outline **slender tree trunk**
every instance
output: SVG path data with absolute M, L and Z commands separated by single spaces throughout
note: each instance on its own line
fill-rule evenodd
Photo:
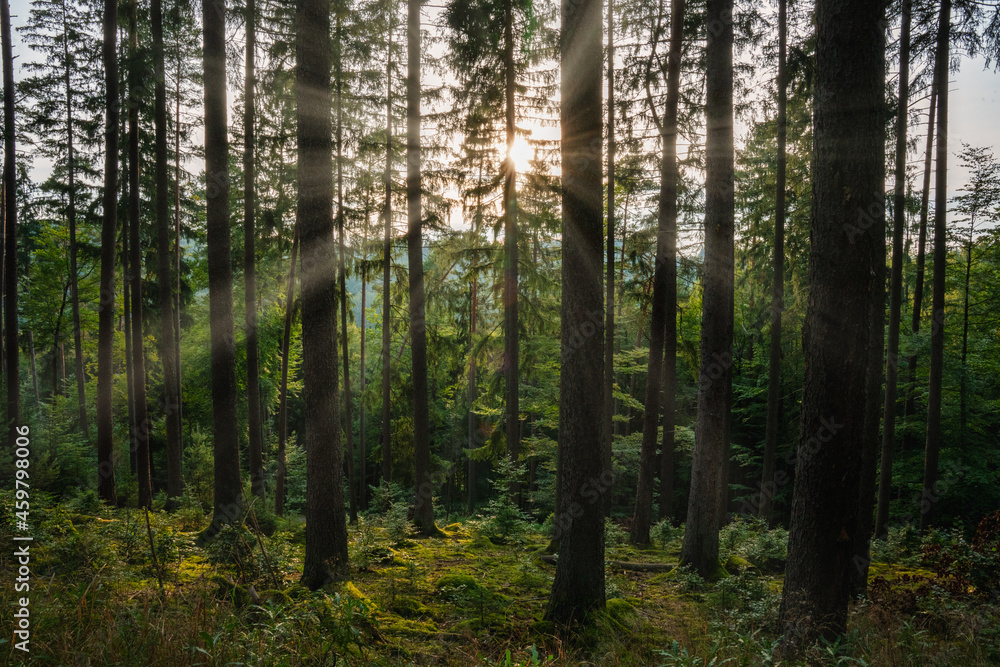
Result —
M 28 335 L 31 370 L 33 391 L 36 403 L 36 407 L 40 407 L 41 403 L 38 385 L 36 366 L 36 358 L 32 330 L 28 330 Z
M 127 409 L 128 425 L 130 432 L 135 423 L 135 410 L 134 371 L 132 349 L 132 329 L 131 306 L 130 281 L 126 276 L 130 276 L 129 227 L 127 220 L 122 229 L 121 239 L 122 255 L 121 259 L 123 278 L 123 330 L 125 342 L 125 362 L 127 397 Z M 138 475 L 138 462 L 136 448 L 130 445 L 129 450 L 130 474 L 134 477 Z M 128 180 L 123 181 L 123 198 L 128 201 Z M 123 172 L 128 170 L 127 161 L 123 166 Z
M 339 283 L 342 348 L 343 352 L 345 434 L 347 443 L 347 461 L 350 523 L 357 524 L 358 502 L 354 460 L 353 425 L 351 405 L 349 353 L 347 323 L 346 254 L 344 201 L 343 190 L 343 157 L 342 58 L 341 18 L 338 11 L 336 26 L 336 44 L 335 65 L 336 99 L 337 203 L 338 251 L 338 277 Z
M 407 70 L 406 89 L 407 111 L 407 177 L 406 181 L 408 230 L 407 239 L 409 274 L 409 302 L 413 399 L 414 454 L 416 497 L 413 521 L 422 535 L 436 535 L 438 531 L 434 523 L 433 500 L 433 486 L 430 476 L 430 456 L 425 305 L 422 246 L 420 110 L 421 67 L 420 0 L 407 0 L 408 19 L 407 24 Z
M 676 149 L 680 67 L 683 37 L 683 20 L 687 3 L 679 0 L 671 6 L 671 40 L 668 67 L 668 93 L 664 117 L 666 173 L 666 189 L 661 191 L 661 201 L 666 198 L 667 233 L 665 258 L 667 273 L 664 296 L 667 309 L 664 320 L 664 357 L 662 366 L 663 416 L 663 431 L 661 449 L 660 492 L 659 519 L 672 518 L 675 433 L 676 384 L 677 287 L 676 283 L 677 193 L 680 178 Z
M 113 455 L 112 383 L 113 379 L 113 349 L 115 318 L 115 255 L 117 235 L 117 212 L 119 121 L 119 98 L 117 47 L 117 0 L 105 0 L 103 12 L 103 37 L 102 52 L 105 76 L 104 178 L 102 200 L 103 211 L 102 216 L 99 323 L 98 342 L 97 418 L 98 488 L 99 497 L 108 504 L 117 504 Z M 4 35 L 9 31 L 9 13 L 7 0 L 0 0 L 4 12 L 3 17 Z M 13 96 L 5 96 L 4 103 L 12 105 L 4 111 L 13 109 Z M 8 217 L 8 238 L 13 230 L 13 218 Z M 4 51 L 5 60 L 9 51 L 9 40 L 5 40 Z M 5 122 L 12 124 L 12 116 L 5 112 Z M 5 62 L 5 88 L 8 68 Z M 8 128 L 7 137 L 12 138 Z
M 64 76 L 66 103 L 67 161 L 67 172 L 68 200 L 67 215 L 69 231 L 69 249 L 71 304 L 74 334 L 74 356 L 78 403 L 79 425 L 85 437 L 89 440 L 89 430 L 86 406 L 85 384 L 79 304 L 77 258 L 76 223 L 76 195 L 73 108 L 73 100 L 71 80 L 68 27 L 66 21 L 66 5 L 64 0 L 62 4 L 64 57 L 66 65 Z
M 966 261 L 964 287 L 963 322 L 960 375 L 960 418 L 959 447 L 964 450 L 966 442 L 968 417 L 967 410 L 967 360 L 970 299 L 970 288 L 972 255 L 974 244 L 975 214 L 973 214 L 970 221 L 969 236 L 966 248 Z
M 784 235 L 785 213 L 787 119 L 787 0 L 779 0 L 779 14 L 778 21 L 779 43 L 777 83 L 778 92 L 776 192 L 775 209 L 775 233 L 772 266 L 773 270 L 767 406 L 765 433 L 765 445 L 758 516 L 766 521 L 770 520 L 773 496 L 777 489 L 774 479 L 775 461 L 781 417 L 781 338 L 784 284 Z
M 607 95 L 607 144 L 608 148 L 607 205 L 607 231 L 605 273 L 605 310 L 604 385 L 604 446 L 602 457 L 604 471 L 613 477 L 613 420 L 615 403 L 613 395 L 614 377 L 615 319 L 615 191 L 616 147 L 615 124 L 615 89 L 614 0 L 608 0 L 607 5 L 608 36 Z M 605 514 L 610 516 L 612 494 L 606 494 Z
M 364 269 L 361 273 L 361 316 L 360 339 L 359 399 L 359 465 L 357 494 L 358 492 L 358 505 L 361 510 L 367 510 L 367 449 L 366 408 L 365 396 L 366 386 L 366 313 L 367 301 L 366 297 L 367 283 L 367 234 L 368 212 L 366 209 L 365 218 L 365 236 L 361 245 L 363 254 L 362 263 Z
M 306 523 L 306 549 L 302 583 L 312 590 L 318 589 L 333 576 L 346 575 L 348 566 L 347 535 L 344 512 L 343 481 L 337 372 L 336 273 L 332 210 L 333 182 L 330 82 L 331 66 L 330 21 L 330 0 L 304 0 L 298 5 L 296 44 L 297 62 L 296 79 L 298 167 L 299 182 L 297 216 L 302 256 L 302 331 L 307 472 Z
M 560 46 L 561 101 L 560 106 L 563 228 L 562 255 L 562 303 L 559 438 L 557 461 L 555 535 L 560 552 L 545 618 L 560 625 L 582 619 L 605 608 L 604 521 L 604 496 L 610 489 L 610 480 L 602 479 L 604 440 L 602 430 L 604 419 L 602 256 L 603 244 L 602 186 L 602 3 L 598 0 L 585 0 L 561 5 L 562 35 Z
M 260 396 L 258 328 L 257 323 L 255 206 L 256 202 L 254 153 L 256 140 L 255 99 L 256 92 L 255 55 L 256 46 L 255 27 L 256 15 L 255 0 L 246 0 L 246 42 L 244 108 L 244 130 L 245 134 L 243 158 L 244 184 L 244 295 L 246 338 L 248 399 L 248 454 L 250 469 L 251 494 L 263 502 L 265 495 L 263 460 L 263 443 Z
M 925 254 L 933 151 L 938 89 L 936 72 L 931 85 L 931 95 L 928 113 L 928 125 L 923 176 L 923 185 L 919 225 L 913 310 L 911 316 L 911 332 L 915 337 L 920 328 L 924 287 L 925 265 Z M 908 389 L 904 412 L 907 417 L 916 414 L 915 406 L 917 355 L 915 351 L 908 357 Z M 912 449 L 916 443 L 916 439 L 908 430 L 901 445 L 905 449 Z
M 731 413 L 733 319 L 734 225 L 733 68 L 733 0 L 708 0 L 707 17 L 709 28 L 706 50 L 706 187 L 704 292 L 696 425 L 688 513 L 681 558 L 695 567 L 704 578 L 716 578 L 720 573 L 718 533 L 725 513 L 728 494 L 729 441 Z
M 666 110 L 660 125 L 662 149 L 660 199 L 650 321 L 650 342 L 638 484 L 630 540 L 635 545 L 646 545 L 650 541 L 658 427 L 660 420 L 660 402 L 664 377 L 663 362 L 666 335 L 670 335 L 671 361 L 675 363 L 676 291 L 676 250 L 677 194 L 678 172 L 676 151 L 680 61 L 685 3 L 679 0 L 672 3 L 670 54 L 668 58 Z M 672 383 L 675 372 L 668 368 L 666 380 Z M 668 386 L 667 393 L 674 394 L 674 386 Z
M 237 433 L 237 410 L 230 226 L 230 205 L 229 148 L 227 132 L 227 97 L 225 65 L 225 0 L 203 0 L 204 60 L 205 151 L 207 206 L 206 222 L 209 288 L 214 454 L 214 508 L 212 524 L 204 535 L 210 539 L 223 525 L 239 520 L 242 510 L 242 494 Z
M 174 222 L 174 276 L 175 284 L 174 307 L 174 336 L 175 350 L 174 355 L 177 399 L 176 418 L 178 426 L 178 438 L 182 448 L 183 432 L 183 397 L 180 337 L 181 337 L 181 219 L 180 211 L 181 191 L 181 156 L 180 147 L 181 125 L 181 93 L 180 86 L 182 74 L 180 56 L 180 46 L 178 42 L 177 75 L 175 85 L 175 147 Z
M 504 0 L 504 45 L 503 50 L 505 102 L 505 128 L 507 155 L 504 165 L 503 200 L 504 230 L 504 279 L 503 296 L 504 322 L 505 430 L 507 454 L 512 464 L 517 465 L 520 455 L 519 376 L 518 255 L 518 235 L 516 177 L 516 165 L 511 153 L 516 137 L 515 114 L 515 95 L 516 77 L 514 57 L 513 16 L 513 0 Z M 519 494 L 519 483 L 515 480 L 509 492 L 516 498 Z
M 392 462 L 391 441 L 391 397 L 390 390 L 391 368 L 391 301 L 390 297 L 392 221 L 392 76 L 392 32 L 394 28 L 392 13 L 395 3 L 390 3 L 388 18 L 388 39 L 386 81 L 386 113 L 385 138 L 386 144 L 384 180 L 385 191 L 384 206 L 383 274 L 382 333 L 382 426 L 381 432 L 382 478 L 387 483 L 391 481 Z
M 860 513 L 872 511 L 862 500 L 863 459 L 871 411 L 866 414 L 873 365 L 882 363 L 879 351 L 873 348 L 873 312 L 882 305 L 885 248 L 884 165 L 885 125 L 884 72 L 885 36 L 883 3 L 866 0 L 818 0 L 816 9 L 817 61 L 814 100 L 813 214 L 809 279 L 810 293 L 804 336 L 806 362 L 785 584 L 781 609 L 784 636 L 782 650 L 790 658 L 822 636 L 831 640 L 845 632 L 858 533 L 862 532 Z
M 947 241 L 947 189 L 948 69 L 949 61 L 951 0 L 942 0 L 937 47 L 936 77 L 940 83 L 937 102 L 938 106 L 934 246 L 932 288 L 932 307 L 933 317 L 930 346 L 930 365 L 923 484 L 920 526 L 921 532 L 926 532 L 933 523 L 934 506 L 937 500 L 937 480 L 938 464 L 941 442 L 941 413 L 944 343 Z
M 137 0 L 131 0 L 128 11 L 129 49 L 130 58 L 128 75 L 129 99 L 126 110 L 128 129 L 128 168 L 129 192 L 127 213 L 128 217 L 130 254 L 129 272 L 126 278 L 130 281 L 132 328 L 131 326 L 135 420 L 131 428 L 131 446 L 135 448 L 137 461 L 138 501 L 141 507 L 150 507 L 152 500 L 149 439 L 150 427 L 147 411 L 146 380 L 144 352 L 141 275 L 142 249 L 140 243 L 140 221 L 138 107 L 140 80 L 138 53 Z
M 893 456 L 895 445 L 895 428 L 899 358 L 899 333 L 901 314 L 903 246 L 906 219 L 905 212 L 907 118 L 909 95 L 909 65 L 911 16 L 912 0 L 903 0 L 900 42 L 900 64 L 896 129 L 895 166 L 893 204 L 893 240 L 888 333 L 885 378 L 883 429 L 875 536 L 878 540 L 886 536 L 892 477 Z
M 474 406 L 477 399 L 477 368 L 475 354 L 475 342 L 478 314 L 477 295 L 478 279 L 474 274 L 470 292 L 470 352 L 468 378 L 468 401 L 469 405 L 468 420 L 468 447 L 470 452 L 477 448 L 477 420 L 474 410 Z M 467 513 L 471 516 L 475 511 L 476 494 L 475 489 L 476 471 L 475 460 L 470 453 L 468 460 L 467 483 L 468 496 L 467 501 Z
M 164 403 L 167 441 L 167 495 L 173 499 L 183 494 L 182 467 L 182 454 L 178 408 L 180 401 L 176 375 L 175 342 L 170 243 L 169 192 L 169 179 L 167 161 L 167 121 L 162 11 L 162 0 L 152 0 L 151 9 L 155 85 L 154 90 L 155 162 L 156 198 L 155 202 L 157 241 L 157 280 L 159 287 L 160 327 L 160 352 L 162 359 L 164 375 Z
M 281 379 L 279 388 L 278 441 L 275 511 L 277 515 L 282 516 L 283 512 L 285 496 L 286 461 L 287 423 L 287 394 L 289 355 L 292 323 L 294 314 L 295 271 L 299 238 L 297 224 L 293 232 L 293 239 L 290 259 L 288 284 L 286 293 L 284 327 L 281 352 Z

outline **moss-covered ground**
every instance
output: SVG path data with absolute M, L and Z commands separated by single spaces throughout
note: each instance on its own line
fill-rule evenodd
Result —
M 300 516 L 268 522 L 269 538 L 246 530 L 228 529 L 206 550 L 193 543 L 201 522 L 192 512 L 150 512 L 150 529 L 158 556 L 154 567 L 144 515 L 136 511 L 51 505 L 42 512 L 31 548 L 30 653 L 14 649 L 11 613 L 4 612 L 0 654 L 2 664 L 63 665 L 723 665 L 818 664 L 841 665 L 1000 665 L 1000 611 L 990 600 L 949 590 L 934 573 L 919 566 L 876 562 L 871 569 L 873 597 L 852 607 L 850 635 L 838 643 L 818 646 L 798 663 L 778 663 L 774 657 L 781 586 L 780 561 L 769 552 L 767 531 L 724 534 L 723 547 L 730 575 L 710 585 L 688 571 L 636 571 L 610 565 L 606 571 L 607 609 L 573 632 L 559 631 L 542 619 L 555 567 L 541 557 L 548 538 L 535 530 L 501 545 L 485 538 L 474 521 L 442 525 L 443 537 L 435 539 L 393 538 L 380 520 L 364 520 L 350 528 L 351 578 L 311 593 L 297 584 L 305 540 Z M 678 561 L 679 530 L 646 550 L 626 546 L 620 531 L 609 531 L 608 560 L 636 563 L 674 563 Z M 8 548 L 0 558 L 0 606 L 11 611 L 22 594 L 12 590 L 17 566 Z

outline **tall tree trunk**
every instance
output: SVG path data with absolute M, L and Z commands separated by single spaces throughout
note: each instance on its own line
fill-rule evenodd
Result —
M 924 287 L 925 267 L 925 255 L 932 162 L 937 105 L 938 85 L 936 73 L 932 79 L 923 177 L 923 184 L 919 225 L 913 310 L 911 316 L 911 333 L 915 336 L 920 329 Z M 908 389 L 904 412 L 907 417 L 916 414 L 915 406 L 917 355 L 915 350 L 908 358 Z M 908 429 L 903 439 L 902 447 L 911 450 L 916 443 L 916 439 Z
M 358 499 L 354 461 L 353 426 L 351 406 L 349 350 L 348 342 L 347 319 L 346 261 L 345 224 L 343 185 L 343 120 L 342 97 L 342 45 L 341 16 L 338 11 L 336 23 L 336 42 L 335 67 L 337 124 L 336 128 L 337 192 L 338 261 L 338 273 L 340 300 L 341 331 L 343 356 L 344 390 L 344 428 L 347 444 L 347 462 L 350 520 L 352 524 L 357 524 Z
M 124 357 L 126 377 L 127 398 L 127 422 L 130 432 L 135 422 L 135 410 L 134 371 L 132 351 L 132 330 L 130 281 L 126 276 L 130 276 L 129 227 L 127 220 L 122 229 L 121 240 L 122 254 L 121 259 L 123 279 L 123 316 L 122 320 L 125 343 Z M 138 464 L 136 448 L 130 445 L 129 452 L 130 473 L 134 478 L 138 473 Z M 128 200 L 128 180 L 123 181 L 123 198 Z M 128 169 L 127 160 L 123 166 L 124 172 Z
M 66 20 L 66 5 L 64 0 L 62 4 L 64 57 L 66 65 L 64 76 L 66 103 L 67 159 L 67 172 L 68 200 L 67 215 L 69 231 L 69 249 L 71 305 L 74 335 L 74 356 L 78 403 L 79 426 L 85 437 L 89 440 L 89 430 L 86 406 L 85 384 L 79 304 L 77 262 L 75 155 L 74 146 L 73 103 L 71 80 L 68 27 Z
M 559 624 L 568 624 L 605 608 L 604 521 L 604 496 L 610 489 L 609 479 L 601 479 L 603 471 L 603 300 L 601 275 L 603 242 L 602 187 L 602 3 L 598 0 L 561 4 L 562 36 L 560 47 L 560 104 L 563 232 L 562 249 L 561 358 L 559 432 L 557 458 L 555 534 L 560 553 L 545 618 Z
M 37 408 L 40 408 L 41 403 L 38 385 L 36 366 L 36 361 L 32 330 L 28 330 L 30 361 L 32 381 L 33 390 Z
M 665 112 L 663 118 L 664 156 L 661 165 L 661 192 L 661 205 L 665 200 L 666 229 L 664 261 L 667 269 L 664 296 L 666 311 L 664 319 L 664 355 L 662 369 L 663 413 L 661 454 L 659 519 L 671 519 L 673 514 L 673 485 L 675 438 L 677 323 L 676 247 L 677 235 L 677 192 L 680 176 L 676 150 L 677 126 L 683 34 L 683 25 L 686 3 L 682 0 L 678 0 L 671 5 L 671 41 L 668 56 L 668 88 Z
M 20 392 L 18 324 L 17 265 L 17 227 L 15 121 L 15 96 L 9 4 L 7 0 L 0 0 L 0 38 L 2 45 L 4 105 L 4 138 L 3 194 L 5 227 L 4 244 L 4 282 L 5 300 L 4 323 L 7 380 L 7 428 L 10 451 L 12 451 L 18 434 L 16 429 L 20 421 Z M 113 492 L 110 499 L 114 500 Z
M 895 420 L 896 416 L 899 339 L 899 332 L 901 316 L 903 245 L 906 219 L 905 214 L 907 116 L 909 97 L 909 69 L 911 14 L 912 0 L 903 0 L 900 42 L 900 63 L 896 128 L 895 164 L 893 203 L 893 240 L 888 333 L 885 378 L 883 429 L 875 536 L 880 539 L 886 536 L 892 477 L 893 456 L 895 445 Z
M 167 121 L 162 9 L 162 0 L 152 0 L 151 7 L 154 71 L 155 178 L 156 186 L 157 274 L 160 314 L 160 352 L 163 364 L 167 459 L 167 496 L 173 498 L 179 497 L 183 492 L 182 469 L 182 454 L 178 408 L 180 400 L 176 374 L 173 303 L 170 242 L 169 193 L 169 181 L 167 161 Z
M 331 71 L 330 0 L 302 0 L 297 9 L 296 51 L 297 57 L 296 81 L 298 168 L 299 185 L 297 215 L 302 257 L 302 332 L 307 473 L 306 522 L 306 549 L 302 583 L 313 591 L 335 576 L 346 575 L 348 566 L 347 533 L 344 513 L 343 482 L 338 385 L 335 262 L 332 209 L 333 186 L 330 77 Z
M 406 89 L 407 111 L 407 177 L 406 182 L 408 231 L 407 240 L 409 275 L 409 304 L 413 394 L 414 459 L 416 496 L 413 521 L 422 535 L 434 535 L 438 532 L 434 523 L 433 500 L 433 486 L 430 476 L 430 458 L 425 301 L 423 266 L 421 191 L 420 99 L 421 75 L 420 0 L 407 0 L 407 70 Z
M 206 221 L 209 288 L 214 455 L 214 506 L 213 519 L 205 537 L 212 537 L 223 525 L 239 520 L 242 510 L 241 481 L 237 432 L 237 411 L 230 227 L 228 142 L 227 129 L 227 97 L 225 63 L 225 0 L 203 0 L 204 61 L 205 147 L 207 210 Z
M 360 338 L 359 403 L 359 462 L 357 496 L 358 505 L 361 510 L 367 510 L 367 449 L 366 408 L 365 396 L 366 386 L 366 313 L 367 301 L 366 297 L 367 283 L 367 228 L 369 212 L 366 204 L 365 221 L 365 236 L 361 244 L 363 255 L 361 265 L 366 268 L 361 272 L 361 315 Z
M 244 130 L 245 134 L 243 158 L 244 178 L 244 294 L 247 366 L 248 404 L 248 454 L 250 470 L 251 494 L 263 502 L 265 495 L 263 460 L 263 444 L 260 395 L 256 281 L 255 218 L 256 193 L 255 188 L 255 89 L 256 85 L 255 66 L 255 23 L 256 17 L 255 0 L 246 0 L 246 42 L 244 108 Z
M 476 471 L 475 460 L 471 454 L 472 450 L 477 448 L 477 421 L 474 409 L 475 402 L 477 398 L 477 368 L 475 354 L 475 341 L 478 310 L 477 298 L 478 279 L 474 274 L 470 292 L 470 352 L 468 378 L 468 448 L 470 452 L 468 459 L 467 484 L 468 495 L 467 502 L 467 512 L 470 516 L 474 514 L 476 497 L 475 489 Z
M 650 321 L 650 342 L 638 484 L 630 540 L 634 545 L 649 544 L 652 519 L 652 507 L 661 394 L 666 371 L 667 391 L 673 398 L 676 354 L 676 241 L 678 168 L 676 151 L 680 64 L 685 2 L 678 0 L 672 4 L 670 49 L 667 68 L 667 99 L 663 118 L 660 122 L 661 140 L 661 176 L 657 239 Z M 668 363 L 675 368 L 663 369 L 664 353 L 666 346 L 670 357 Z M 669 444 L 664 431 L 665 452 L 672 447 L 672 432 Z M 661 475 L 664 464 L 661 458 Z M 672 426 L 673 414 L 669 418 Z
M 930 364 L 923 486 L 921 501 L 920 531 L 925 533 L 933 523 L 933 511 L 937 498 L 937 472 L 941 441 L 941 413 L 944 343 L 946 275 L 947 239 L 947 179 L 948 79 L 951 0 L 942 0 L 936 56 L 936 77 L 939 82 L 938 103 L 934 246 L 932 288 L 932 308 L 933 316 L 930 347 Z
M 873 345 L 873 308 L 881 308 L 885 251 L 884 166 L 884 64 L 885 44 L 883 3 L 864 0 L 818 0 L 817 5 L 817 63 L 814 96 L 815 118 L 812 237 L 809 271 L 810 295 L 804 332 L 806 362 L 785 584 L 780 614 L 784 630 L 783 651 L 791 657 L 821 636 L 832 639 L 845 631 L 860 514 L 872 510 L 862 506 L 862 466 L 870 414 L 866 414 L 872 365 L 882 363 Z
M 607 162 L 608 166 L 607 185 L 607 232 L 605 270 L 605 331 L 604 362 L 604 419 L 603 430 L 604 446 L 602 454 L 603 469 L 609 475 L 613 476 L 613 420 L 615 403 L 613 394 L 614 376 L 615 320 L 615 270 L 614 266 L 615 254 L 615 193 L 616 147 L 615 124 L 615 93 L 614 0 L 608 0 L 607 5 L 608 37 L 607 92 L 607 143 L 608 149 Z M 610 517 L 611 503 L 611 493 L 606 496 L 605 513 Z
M 130 252 L 129 271 L 125 278 L 130 282 L 131 297 L 133 385 L 135 409 L 135 420 L 131 428 L 131 446 L 135 448 L 137 461 L 138 501 L 141 507 L 150 507 L 152 500 L 149 439 L 150 426 L 147 410 L 146 379 L 144 352 L 141 275 L 142 251 L 140 239 L 140 219 L 138 110 L 140 79 L 138 52 L 137 0 L 132 0 L 128 8 L 129 58 L 128 73 L 129 99 L 126 110 L 128 129 L 128 169 L 129 193 L 127 210 Z
M 98 347 L 97 413 L 98 493 L 102 500 L 110 504 L 117 504 L 113 455 L 112 383 L 113 379 L 113 349 L 115 318 L 115 261 L 116 257 L 119 121 L 119 95 L 117 49 L 117 0 L 105 0 L 103 12 L 103 33 L 102 54 L 105 73 L 105 133 L 104 142 L 105 156 L 103 177 L 100 288 Z M 5 122 L 12 123 L 13 96 L 5 96 Z M 4 35 L 9 31 L 8 0 L 0 0 L 4 13 L 3 17 Z M 4 50 L 5 66 L 5 88 L 7 83 L 9 40 L 5 40 Z M 8 126 L 7 137 L 12 138 Z M 7 230 L 13 230 L 13 225 L 9 225 Z
M 775 233 L 772 266 L 773 270 L 767 406 L 765 433 L 765 445 L 758 516 L 766 521 L 770 520 L 773 496 L 777 489 L 774 479 L 776 453 L 781 414 L 781 337 L 784 285 L 784 244 L 787 124 L 787 0 L 779 0 L 779 12 L 778 21 L 779 43 L 777 82 L 778 96 L 777 123 L 777 154 L 775 216 Z
M 734 225 L 733 68 L 733 0 L 708 0 L 707 15 L 709 29 L 706 50 L 706 187 L 704 292 L 696 425 L 688 513 L 681 558 L 695 567 L 704 578 L 716 578 L 720 570 L 718 533 L 725 513 L 728 494 L 729 440 L 731 413 L 733 319 Z
M 503 202 L 504 228 L 504 281 L 503 294 L 504 324 L 505 428 L 507 454 L 512 464 L 517 465 L 520 455 L 519 378 L 518 251 L 517 195 L 516 190 L 516 165 L 511 153 L 516 137 L 515 114 L 515 95 L 516 77 L 514 57 L 513 16 L 513 0 L 504 0 L 504 46 L 503 56 L 504 70 L 506 159 L 504 163 Z M 509 492 L 516 498 L 519 494 L 519 483 L 515 480 Z
M 177 403 L 176 416 L 178 427 L 178 440 L 182 448 L 183 432 L 183 396 L 180 337 L 181 337 L 181 219 L 180 211 L 181 193 L 181 153 L 180 149 L 181 123 L 181 92 L 180 87 L 182 74 L 179 38 L 178 37 L 177 75 L 175 86 L 175 158 L 174 169 L 175 173 L 174 196 L 174 254 L 173 252 L 175 290 L 174 301 L 174 337 L 175 349 L 174 353 Z
M 960 381 L 960 418 L 959 447 L 964 450 L 966 442 L 968 416 L 967 411 L 967 361 L 970 300 L 970 288 L 972 255 L 974 244 L 975 214 L 973 214 L 970 221 L 969 236 L 966 248 L 966 261 L 964 285 L 963 326 L 961 352 Z
M 382 421 L 381 434 L 382 478 L 387 483 L 391 481 L 392 462 L 391 449 L 391 396 L 390 392 L 391 366 L 391 305 L 390 292 L 392 241 L 392 65 L 392 33 L 394 26 L 392 14 L 394 3 L 389 3 L 387 11 L 388 35 L 386 82 L 386 93 L 385 158 L 384 181 L 385 192 L 384 203 L 383 274 L 382 332 Z
M 283 516 L 285 493 L 287 425 L 287 392 L 289 357 L 292 324 L 294 313 L 295 272 L 299 239 L 298 227 L 296 224 L 293 234 L 293 239 L 290 257 L 288 285 L 286 293 L 284 327 L 281 351 L 281 378 L 279 387 L 278 442 L 275 507 L 275 511 L 278 516 Z

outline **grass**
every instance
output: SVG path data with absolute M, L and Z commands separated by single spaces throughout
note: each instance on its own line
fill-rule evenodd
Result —
M 536 557 L 548 538 L 531 529 L 518 541 L 499 545 L 481 535 L 475 522 L 445 525 L 441 539 L 401 539 L 375 518 L 350 527 L 352 580 L 312 594 L 297 584 L 303 551 L 301 517 L 275 521 L 273 536 L 261 539 L 269 558 L 261 558 L 258 542 L 234 530 L 227 545 L 240 556 L 238 568 L 227 562 L 225 548 L 204 550 L 194 545 L 198 527 L 191 514 L 149 513 L 164 585 L 160 590 L 142 515 L 133 510 L 67 508 L 50 502 L 35 533 L 32 554 L 30 654 L 15 651 L 8 639 L 0 639 L 3 664 L 56 665 L 579 665 L 773 665 L 781 575 L 774 573 L 774 540 L 750 525 L 731 530 L 730 551 L 766 560 L 769 567 L 749 567 L 711 585 L 687 573 L 655 573 L 607 568 L 608 607 L 589 627 L 572 636 L 561 636 L 542 619 L 555 568 Z M 1000 611 L 995 603 L 935 587 L 933 573 L 916 567 L 877 563 L 871 573 L 879 582 L 869 600 L 852 606 L 850 635 L 837 644 L 816 647 L 799 665 L 991 665 L 1000 663 Z M 616 539 L 608 548 L 609 561 L 677 562 L 675 534 L 661 546 L 638 550 Z M 8 553 L 0 556 L 0 577 L 13 582 L 16 564 Z M 12 585 L 0 587 L 0 605 L 9 610 L 16 602 Z M 13 636 L 5 614 L 2 638 Z

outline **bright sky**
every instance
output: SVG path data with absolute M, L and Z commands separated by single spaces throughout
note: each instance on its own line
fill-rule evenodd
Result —
M 967 174 L 960 168 L 956 154 L 961 148 L 961 140 L 976 146 L 990 146 L 1000 158 L 1000 79 L 1000 73 L 984 69 L 985 61 L 982 57 L 974 59 L 963 59 L 960 72 L 952 78 L 950 89 L 951 93 L 949 108 L 949 192 L 953 197 L 967 181 Z M 27 18 L 30 0 L 10 0 L 11 7 L 15 63 L 32 58 L 18 33 Z M 39 159 L 34 164 L 33 177 L 40 179 L 48 172 L 49 165 Z M 528 155 L 527 146 L 516 147 L 519 153 L 515 158 L 523 161 Z M 910 162 L 922 161 L 922 156 L 910 153 Z M 538 132 L 548 136 L 548 132 Z

